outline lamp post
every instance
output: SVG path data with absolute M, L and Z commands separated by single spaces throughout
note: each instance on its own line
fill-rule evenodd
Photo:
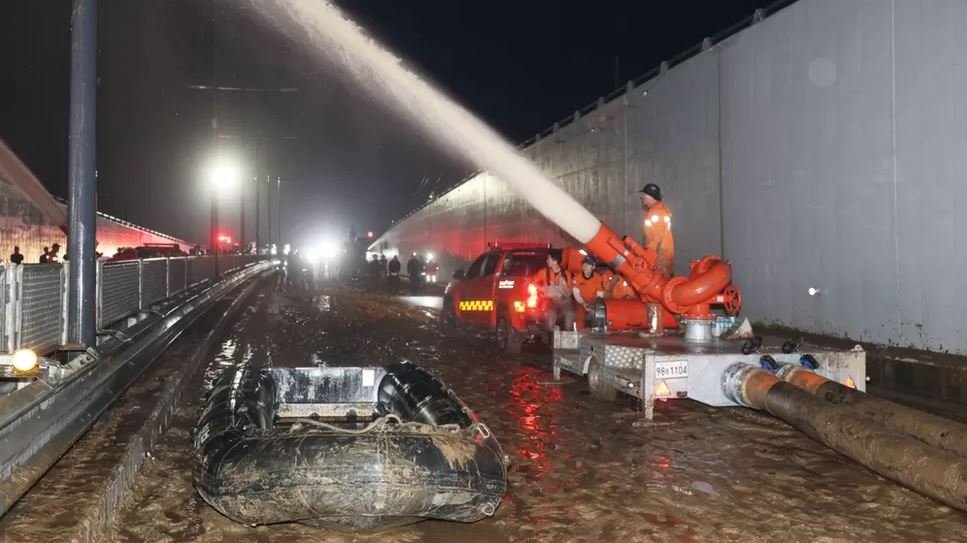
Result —
M 211 198 L 211 221 L 210 230 L 211 244 L 214 254 L 214 272 L 216 276 L 220 274 L 218 255 L 220 251 L 219 246 L 220 241 L 218 231 L 218 198 L 234 189 L 238 183 L 239 173 L 237 162 L 225 157 L 216 157 L 208 172 L 208 186 Z

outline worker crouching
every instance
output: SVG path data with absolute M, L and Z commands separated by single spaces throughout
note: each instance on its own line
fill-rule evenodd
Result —
M 597 270 L 597 264 L 591 256 L 587 256 L 583 259 L 581 272 L 572 276 L 570 281 L 572 294 L 574 299 L 575 321 L 578 329 L 582 330 L 590 326 L 589 320 L 593 319 L 593 308 L 598 299 L 602 299 L 609 295 L 614 285 L 613 274 Z

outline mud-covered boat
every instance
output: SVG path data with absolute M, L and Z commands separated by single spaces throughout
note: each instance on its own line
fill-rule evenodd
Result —
M 414 365 L 405 363 L 384 367 L 300 368 L 234 368 L 224 372 L 211 389 L 194 431 L 193 479 L 198 492 L 210 505 L 233 520 L 250 525 L 291 522 L 346 529 L 378 529 L 431 519 L 471 522 L 493 515 L 506 489 L 506 471 L 501 447 L 485 425 L 440 381 Z

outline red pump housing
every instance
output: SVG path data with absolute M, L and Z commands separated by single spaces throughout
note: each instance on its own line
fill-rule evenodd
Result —
M 741 307 L 741 291 L 732 284 L 732 265 L 716 256 L 707 256 L 691 263 L 689 277 L 678 276 L 667 278 L 656 270 L 657 255 L 654 251 L 642 247 L 629 237 L 622 238 L 602 223 L 597 233 L 586 245 L 588 251 L 611 267 L 634 288 L 643 304 L 619 300 L 607 300 L 609 329 L 630 329 L 647 327 L 648 319 L 647 304 L 654 304 L 659 308 L 658 329 L 678 327 L 678 316 L 690 319 L 715 319 L 711 309 L 713 305 L 721 306 L 729 316 L 737 314 Z

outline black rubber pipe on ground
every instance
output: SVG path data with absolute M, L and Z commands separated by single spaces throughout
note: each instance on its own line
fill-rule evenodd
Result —
M 854 413 L 888 429 L 915 437 L 930 445 L 943 449 L 967 458 L 967 425 L 911 408 L 862 392 L 827 379 L 807 369 L 791 366 L 780 370 L 777 374 L 781 378 L 829 403 L 849 409 Z
M 967 511 L 967 459 L 953 453 L 927 444 L 911 436 L 894 431 L 857 415 L 854 410 L 825 401 L 763 369 L 740 363 L 730 367 L 723 376 L 723 387 L 732 399 L 741 405 L 766 411 L 797 429 L 882 476 L 897 482 L 917 492 L 960 510 Z

